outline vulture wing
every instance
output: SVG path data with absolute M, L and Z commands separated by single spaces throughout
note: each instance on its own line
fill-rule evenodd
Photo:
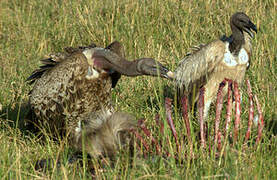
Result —
M 49 58 L 41 60 L 42 65 L 39 68 L 32 72 L 32 74 L 25 80 L 29 82 L 29 84 L 33 84 L 37 79 L 41 78 L 42 75 L 47 71 L 48 71 L 54 67 L 62 61 L 73 54 L 84 50 L 87 49 L 96 47 L 96 46 L 93 42 L 91 45 L 87 46 L 79 46 L 78 48 L 68 47 L 64 48 L 64 52 L 60 53 L 52 54 L 51 53 Z
M 207 79 L 210 73 L 212 73 L 218 64 L 223 58 L 226 50 L 226 47 L 224 42 L 220 40 L 216 40 L 206 45 L 200 45 L 200 47 L 196 48 L 194 48 L 194 51 L 186 56 L 179 64 L 175 72 L 176 80 L 177 85 L 180 90 L 180 92 L 189 91 L 189 90 L 195 82 L 200 83 L 203 85 Z

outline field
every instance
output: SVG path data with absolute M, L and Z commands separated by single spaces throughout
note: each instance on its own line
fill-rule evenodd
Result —
M 50 140 L 41 144 L 37 137 L 26 131 L 23 124 L 24 115 L 28 112 L 25 104 L 28 100 L 28 93 L 31 88 L 25 81 L 32 71 L 40 65 L 39 60 L 54 52 L 62 51 L 64 47 L 70 46 L 89 45 L 92 41 L 102 48 L 116 39 L 124 45 L 126 59 L 131 60 L 142 57 L 153 57 L 166 65 L 169 69 L 174 70 L 180 61 L 190 50 L 191 46 L 209 42 L 231 32 L 229 24 L 229 19 L 232 14 L 238 11 L 244 11 L 258 27 L 258 31 L 253 41 L 253 55 L 251 59 L 251 66 L 246 74 L 246 78 L 250 80 L 254 93 L 258 96 L 265 119 L 265 125 L 262 142 L 258 147 L 250 145 L 247 149 L 242 146 L 243 135 L 240 136 L 239 143 L 234 147 L 227 145 L 223 159 L 219 159 L 212 155 L 206 150 L 201 150 L 194 146 L 192 150 L 196 158 L 186 158 L 182 163 L 173 159 L 153 158 L 146 159 L 138 158 L 133 159 L 131 167 L 126 156 L 120 157 L 113 167 L 97 172 L 98 179 L 237 179 L 277 179 L 277 111 L 277 0 L 247 0 L 215 1 L 201 0 L 197 1 L 187 0 L 183 1 L 171 0 L 162 1 L 156 0 L 149 1 L 143 0 L 134 1 L 130 0 L 115 1 L 111 0 L 96 1 L 82 0 L 42 0 L 33 1 L 21 0 L 0 0 L 0 7 L 0 144 L 0 177 L 4 179 L 82 179 L 91 178 L 85 167 L 77 167 L 64 163 L 61 168 L 54 168 L 44 173 L 34 170 L 34 164 L 39 159 L 49 157 L 55 158 L 61 154 L 66 158 L 67 152 L 63 153 L 62 148 L 68 149 L 65 144 L 60 145 Z M 158 112 L 164 120 L 164 97 L 175 93 L 172 82 L 164 79 L 149 77 L 142 77 L 132 78 L 122 77 L 118 85 L 113 91 L 113 101 L 116 109 L 134 114 L 137 118 L 145 118 L 148 127 L 156 127 L 154 117 Z M 245 126 L 248 116 L 246 85 L 240 87 L 243 94 L 242 121 Z M 182 120 L 175 112 L 174 119 L 178 133 L 185 134 Z M 168 129 L 166 132 L 170 138 L 169 149 L 174 150 L 174 142 L 171 133 Z M 212 108 L 209 123 L 214 119 L 214 108 Z M 197 123 L 193 123 L 196 133 L 198 128 Z M 255 140 L 255 131 L 251 139 Z

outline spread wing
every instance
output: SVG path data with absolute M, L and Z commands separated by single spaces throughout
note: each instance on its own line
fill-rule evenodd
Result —
M 215 68 L 219 62 L 223 59 L 226 47 L 224 42 L 220 40 L 218 40 L 210 43 L 206 45 L 202 45 L 198 48 L 194 48 L 194 51 L 186 56 L 179 64 L 175 72 L 176 82 L 177 85 L 181 92 L 188 91 L 192 86 L 195 82 L 197 82 L 201 81 L 201 83 L 206 83 L 203 81 L 207 80 L 207 76 L 211 73 L 212 73 Z

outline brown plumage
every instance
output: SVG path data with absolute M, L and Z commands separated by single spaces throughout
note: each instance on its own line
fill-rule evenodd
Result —
M 128 76 L 150 75 L 168 78 L 173 73 L 158 62 L 150 58 L 144 58 L 131 61 L 126 61 L 123 57 L 120 43 L 115 42 L 104 48 L 98 48 L 93 45 L 89 47 L 71 48 L 66 49 L 65 53 L 61 53 L 48 59 L 42 61 L 43 65 L 31 75 L 28 79 L 34 85 L 29 95 L 30 104 L 37 117 L 44 127 L 48 128 L 50 132 L 56 132 L 61 135 L 61 132 L 72 130 L 76 128 L 78 122 L 83 120 L 90 112 L 98 112 L 104 108 L 112 111 L 111 100 L 111 88 L 115 86 L 121 74 Z
M 205 45 L 202 45 L 193 52 L 185 57 L 180 63 L 175 72 L 176 83 L 181 96 L 185 94 L 189 96 L 191 104 L 193 103 L 198 99 L 199 89 L 204 86 L 205 89 L 205 100 L 204 117 L 207 117 L 209 108 L 211 103 L 215 98 L 220 83 L 226 78 L 237 81 L 239 84 L 243 81 L 246 69 L 249 65 L 251 54 L 251 40 L 253 36 L 251 29 L 257 32 L 256 26 L 252 23 L 247 15 L 241 12 L 235 14 L 230 18 L 230 23 L 232 31 L 232 35 L 229 37 L 225 36 L 219 40 L 214 41 Z M 196 96 L 193 102 L 192 101 L 192 97 L 194 86 L 196 91 Z M 226 94 L 226 88 L 223 93 Z
M 91 68 L 86 58 L 82 53 L 83 50 L 96 48 L 92 46 L 85 48 L 79 48 L 75 49 L 71 48 L 66 49 L 64 53 L 60 53 L 42 61 L 43 65 L 28 78 L 34 85 L 30 93 L 29 98 L 30 104 L 39 121 L 45 127 L 49 128 L 49 132 L 56 132 L 58 134 L 62 134 L 66 128 L 76 126 L 76 122 L 84 117 L 88 112 L 100 110 L 102 106 L 111 108 L 110 99 L 112 84 L 112 79 L 106 72 L 99 72 L 99 78 L 91 78 L 90 72 Z M 112 44 L 109 46 L 113 46 L 117 44 Z
M 48 128 L 48 132 L 52 132 L 56 131 L 57 135 L 63 132 L 68 132 L 70 136 L 69 140 L 70 144 L 78 150 L 85 150 L 92 156 L 97 157 L 102 155 L 111 157 L 115 155 L 122 146 L 128 145 L 131 139 L 129 130 L 135 127 L 136 122 L 134 117 L 125 113 L 114 112 L 111 103 L 111 88 L 115 86 L 121 74 L 128 76 L 134 76 L 145 75 L 158 76 L 166 78 L 172 78 L 173 73 L 158 62 L 150 58 L 143 58 L 132 61 L 125 60 L 122 55 L 121 46 L 117 41 L 105 48 L 98 48 L 94 46 L 77 48 L 67 48 L 64 53 L 60 53 L 42 61 L 43 65 L 31 75 L 28 79 L 34 86 L 29 95 L 30 104 L 42 126 Z M 45 160 L 37 161 L 38 168 L 47 164 Z

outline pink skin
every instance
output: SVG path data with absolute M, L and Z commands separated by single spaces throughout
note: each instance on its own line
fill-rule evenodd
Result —
M 129 130 L 133 133 L 134 133 L 134 134 L 136 138 L 137 139 L 141 142 L 144 148 L 146 149 L 146 152 L 149 152 L 150 149 L 149 146 L 140 135 L 135 129 L 134 129 Z M 145 152 L 145 151 L 143 151 L 144 155 L 145 158 L 147 156 Z M 140 145 L 136 140 L 136 142 L 138 145 L 139 148 L 140 146 Z
M 175 139 L 176 145 L 178 152 L 180 152 L 180 148 L 181 148 L 178 141 L 177 134 L 172 118 L 171 111 L 171 107 L 172 99 L 168 98 L 166 98 L 165 101 L 166 111 L 167 117 L 167 121 L 169 125 Z
M 145 134 L 147 136 L 150 138 L 151 138 L 152 143 L 155 144 L 156 151 L 160 156 L 161 154 L 161 147 L 160 147 L 158 142 L 151 134 L 150 130 L 147 129 L 143 121 L 145 120 L 143 119 L 142 119 L 138 121 L 139 126 Z
M 226 79 L 227 82 L 228 80 L 228 85 L 227 100 L 226 118 L 226 122 L 225 127 L 224 137 L 226 138 L 230 124 L 231 120 L 232 110 L 232 82 L 234 81 Z
M 215 129 L 214 134 L 214 146 L 211 144 L 209 144 L 210 151 L 212 147 L 220 151 L 222 148 L 222 140 L 228 136 L 228 131 L 231 120 L 232 110 L 232 84 L 234 84 L 235 108 L 234 138 L 233 144 L 237 142 L 240 121 L 241 107 L 240 97 L 240 93 L 238 88 L 238 84 L 229 79 L 226 79 L 220 84 L 217 95 L 216 108 Z M 254 97 L 253 95 L 249 79 L 246 82 L 248 88 L 249 102 L 249 113 L 248 128 L 245 137 L 245 142 L 249 141 L 254 115 L 254 107 L 253 98 L 254 98 L 257 106 L 259 116 L 258 127 L 258 135 L 256 140 L 256 144 L 258 144 L 262 137 L 262 132 L 264 125 L 264 119 L 260 105 L 256 95 Z M 171 108 L 172 100 L 169 98 L 165 98 L 165 105 L 167 120 L 176 143 L 177 151 L 180 152 L 181 148 L 178 139 L 176 130 L 174 124 L 173 124 Z M 206 146 L 203 117 L 204 99 L 204 89 L 201 89 L 200 92 L 198 104 L 198 108 L 200 121 L 200 142 L 202 147 Z M 167 157 L 171 157 L 178 158 L 166 151 L 161 152 L 162 143 L 157 141 L 152 135 L 149 129 L 147 129 L 142 119 L 139 122 L 139 126 L 147 137 L 151 138 L 152 143 L 155 144 L 156 151 L 159 155 L 163 155 L 165 153 Z M 221 131 L 219 128 L 221 112 L 223 107 L 223 95 L 222 90 L 228 81 L 227 105 L 226 112 L 226 122 L 224 130 L 224 135 L 223 137 Z M 188 138 L 189 144 L 193 145 L 191 144 L 191 132 L 189 120 L 188 115 L 187 98 L 183 97 L 181 100 L 182 106 L 182 115 L 184 119 L 185 123 L 186 133 Z M 150 146 L 144 141 L 140 135 L 136 132 L 135 134 L 142 143 L 147 152 L 151 152 Z M 159 115 L 156 115 L 155 119 L 161 133 L 162 134 L 164 133 L 163 128 L 163 123 L 159 121 Z
M 218 144 L 219 130 L 220 119 L 221 113 L 223 106 L 223 96 L 222 91 L 226 84 L 226 80 L 225 80 L 220 84 L 217 96 L 216 106 L 216 110 L 215 127 L 215 135 L 214 140 L 215 146 Z
M 217 147 L 218 151 L 220 151 L 222 147 L 222 137 L 221 139 L 222 135 L 220 131 L 218 131 L 218 140 Z
M 96 57 L 98 58 L 94 58 L 92 59 L 93 63 L 93 68 L 99 71 L 103 70 L 108 71 L 110 70 L 107 69 L 103 69 L 105 68 L 105 64 L 102 62 L 105 62 L 105 58 L 101 57 Z
M 240 120 L 241 111 L 240 98 L 240 93 L 239 91 L 237 82 L 234 82 L 234 87 L 235 103 L 235 118 L 234 133 L 234 143 L 236 142 L 238 135 Z
M 256 144 L 258 144 L 261 139 L 262 135 L 262 131 L 264 126 L 264 118 L 262 112 L 261 107 L 258 100 L 257 96 L 256 95 L 254 96 L 256 103 L 257 107 L 259 116 L 258 125 L 258 135 L 256 140 Z
M 193 157 L 193 146 L 191 134 L 190 124 L 188 114 L 188 99 L 185 94 L 185 96 L 181 99 L 182 109 L 182 115 L 185 122 L 185 126 L 187 135 L 188 141 L 190 148 L 190 157 Z

